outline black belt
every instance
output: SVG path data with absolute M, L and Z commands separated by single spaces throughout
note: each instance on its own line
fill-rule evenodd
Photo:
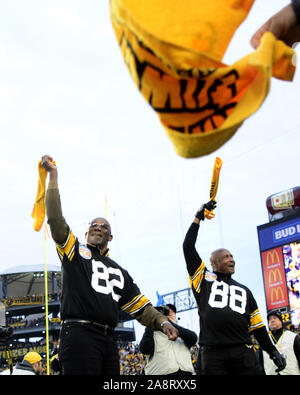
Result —
M 77 323 L 85 325 L 89 325 L 94 326 L 101 330 L 105 335 L 112 335 L 114 332 L 114 328 L 110 327 L 109 325 L 105 325 L 92 321 L 77 319 L 67 319 L 62 321 L 62 324 L 75 323 Z

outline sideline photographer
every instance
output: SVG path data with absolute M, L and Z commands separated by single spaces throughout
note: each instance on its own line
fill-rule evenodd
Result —
M 169 342 L 167 336 L 160 332 L 154 332 L 147 328 L 146 328 L 140 343 L 140 351 L 146 355 L 147 361 L 145 368 L 145 375 L 194 375 L 195 373 L 192 362 L 190 348 L 195 345 L 197 341 L 197 337 L 196 333 L 188 329 L 186 329 L 176 324 L 176 310 L 175 306 L 171 304 L 154 307 L 159 311 L 167 317 L 167 318 L 178 331 L 179 333 L 178 338 L 174 342 Z

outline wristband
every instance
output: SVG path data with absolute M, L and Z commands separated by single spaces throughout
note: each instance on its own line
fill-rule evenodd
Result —
M 202 205 L 199 209 L 195 215 L 196 219 L 197 217 L 198 219 L 203 221 L 204 219 L 204 205 Z
M 165 323 L 169 323 L 169 321 L 164 321 L 161 323 L 161 326 L 162 328 Z

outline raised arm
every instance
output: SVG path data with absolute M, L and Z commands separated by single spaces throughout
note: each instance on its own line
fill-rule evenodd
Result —
M 49 181 L 46 193 L 46 210 L 48 221 L 50 228 L 52 236 L 55 242 L 61 245 L 65 243 L 68 237 L 69 233 L 69 227 L 64 218 L 62 213 L 61 202 L 58 187 L 58 175 L 57 168 L 53 161 L 52 157 L 48 155 L 44 155 L 42 158 L 42 166 L 48 171 L 49 175 Z
M 200 221 L 203 221 L 205 218 L 205 210 L 211 211 L 215 209 L 216 205 L 215 201 L 212 200 L 207 203 L 202 205 L 196 214 L 194 220 L 191 225 L 186 234 L 183 244 L 183 250 L 188 272 L 190 276 L 193 276 L 196 271 L 202 263 L 202 259 L 200 257 L 195 247 L 196 242 L 200 225 Z

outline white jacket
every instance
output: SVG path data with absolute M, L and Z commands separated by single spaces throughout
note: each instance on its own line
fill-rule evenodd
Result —
M 294 347 L 293 349 L 296 334 L 288 330 L 284 330 L 282 335 L 277 342 L 275 346 L 280 353 L 283 354 L 286 359 L 286 368 L 278 373 L 281 375 L 300 375 L 300 371 L 297 359 L 294 352 Z M 276 366 L 265 351 L 263 351 L 264 368 L 266 375 L 277 375 L 276 371 L 275 373 Z M 272 341 L 272 336 L 269 334 L 270 337 Z
M 155 347 L 154 349 L 154 353 L 152 357 L 147 356 L 147 363 L 145 367 L 145 375 L 166 375 L 177 372 L 179 369 L 183 371 L 188 372 L 195 374 L 191 358 L 191 353 L 187 346 L 184 343 L 182 339 L 178 337 L 175 341 L 170 341 L 167 336 L 163 333 L 159 331 L 155 331 L 153 335 Z

